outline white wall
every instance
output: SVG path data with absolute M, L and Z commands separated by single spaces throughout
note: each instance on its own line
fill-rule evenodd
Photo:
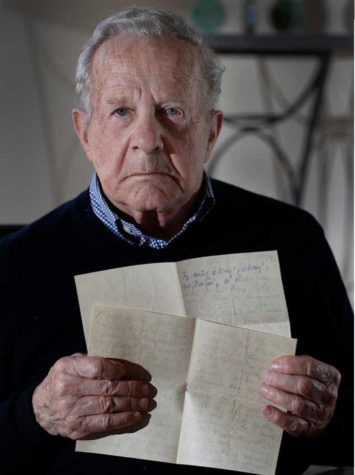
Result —
M 74 72 L 80 48 L 97 22 L 112 13 L 134 3 L 126 0 L 34 0 L 0 0 L 0 57 L 1 65 L 0 88 L 0 223 L 9 224 L 30 222 L 78 193 L 88 185 L 92 170 L 80 147 L 71 125 L 71 110 L 75 104 L 74 87 Z M 328 81 L 325 123 L 318 133 L 318 148 L 312 156 L 312 166 L 302 206 L 311 211 L 322 223 L 341 269 L 350 293 L 352 293 L 352 196 L 344 194 L 352 183 L 351 163 L 345 152 L 351 136 L 349 122 L 352 110 L 352 59 L 348 57 L 334 59 Z M 279 110 L 279 105 L 269 88 L 276 85 L 288 100 L 295 98 L 309 80 L 315 67 L 314 60 L 267 60 L 263 62 L 254 58 L 240 58 L 222 57 L 226 67 L 220 106 L 226 112 L 258 112 Z M 272 152 L 258 140 L 246 138 L 231 149 L 216 168 L 215 177 L 290 202 L 290 194 L 282 172 L 273 159 Z M 345 32 L 346 25 L 345 6 L 351 3 L 344 0 L 306 0 L 307 7 L 316 9 L 318 22 L 326 20 L 323 26 L 328 32 Z M 299 148 L 303 133 L 302 120 L 297 118 L 276 129 L 275 134 L 296 165 L 300 153 Z M 221 31 L 238 33 L 242 31 L 241 0 L 223 0 L 227 11 L 227 20 Z M 133 4 L 164 7 L 188 17 L 193 1 L 187 0 L 173 0 L 161 2 L 140 0 Z M 273 0 L 259 1 L 260 17 L 259 31 L 265 33 L 273 31 L 266 13 Z M 225 126 L 219 144 L 232 132 Z M 262 80 L 261 71 L 269 74 L 269 84 Z M 328 183 L 328 197 L 324 195 L 324 183 Z M 326 141 L 326 147 L 320 148 L 322 139 Z
M 2 223 L 11 223 L 24 222 L 47 210 L 51 206 L 55 204 L 51 194 L 49 177 L 40 110 L 37 96 L 36 81 L 30 58 L 26 31 L 21 15 L 6 9 L 1 4 L 0 23 L 0 62 L 1 66 L 0 85 L 0 218 Z

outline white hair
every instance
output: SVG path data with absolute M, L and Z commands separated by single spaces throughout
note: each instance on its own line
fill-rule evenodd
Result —
M 139 37 L 171 37 L 188 42 L 196 47 L 199 54 L 202 74 L 206 87 L 206 108 L 212 110 L 215 106 L 220 92 L 221 78 L 224 69 L 217 56 L 204 41 L 202 35 L 186 23 L 184 19 L 175 14 L 169 13 L 162 10 L 147 8 L 134 7 L 117 13 L 99 23 L 95 29 L 92 36 L 85 45 L 79 57 L 76 74 L 76 90 L 79 101 L 79 106 L 89 117 L 91 113 L 92 88 L 91 83 L 91 67 L 94 54 L 100 45 L 112 37 L 123 34 Z

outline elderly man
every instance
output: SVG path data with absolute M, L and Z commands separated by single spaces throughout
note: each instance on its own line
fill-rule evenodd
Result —
M 278 473 L 301 473 L 309 463 L 350 464 L 346 439 L 351 432 L 347 391 L 351 393 L 352 327 L 351 310 L 336 266 L 318 224 L 303 211 L 208 178 L 202 171 L 221 129 L 222 113 L 215 109 L 222 70 L 216 57 L 202 42 L 200 36 L 177 17 L 160 11 L 135 8 L 119 13 L 99 24 L 79 59 L 76 82 L 81 106 L 73 111 L 74 127 L 88 158 L 94 165 L 95 173 L 89 189 L 43 218 L 4 240 L 0 245 L 2 302 L 1 383 L 2 473 L 20 473 L 33 467 L 37 473 L 145 473 L 211 473 L 209 469 L 173 466 L 164 464 L 73 452 L 75 440 L 135 430 L 153 406 L 154 390 L 144 369 L 132 364 L 87 355 L 73 277 L 77 274 L 136 264 L 170 261 L 217 254 L 278 249 L 293 336 L 299 339 L 298 356 L 281 355 L 273 363 L 260 385 L 260 393 L 267 400 L 263 416 L 285 430 L 278 466 Z M 338 406 L 335 410 L 342 372 Z

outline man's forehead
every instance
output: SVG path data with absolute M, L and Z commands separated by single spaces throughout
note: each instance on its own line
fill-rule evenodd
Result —
M 152 77 L 173 83 L 181 84 L 193 81 L 200 78 L 200 69 L 196 47 L 186 42 L 172 38 L 153 38 L 125 36 L 120 35 L 112 38 L 101 45 L 94 55 L 92 71 L 92 77 L 97 86 L 109 81 L 116 77 L 118 82 L 122 81 L 133 85 L 136 79 L 143 76 Z

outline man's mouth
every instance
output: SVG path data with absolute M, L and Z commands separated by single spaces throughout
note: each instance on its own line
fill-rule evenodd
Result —
M 153 171 L 155 172 L 138 172 L 130 174 L 129 177 L 141 177 L 158 176 L 171 176 L 166 172 L 159 172 Z

